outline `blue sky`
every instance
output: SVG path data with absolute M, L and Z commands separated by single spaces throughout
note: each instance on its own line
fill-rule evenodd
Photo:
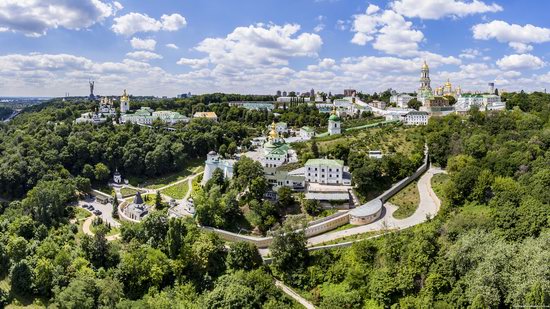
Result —
M 67 92 L 76 95 L 87 95 L 87 80 L 96 80 L 96 92 L 103 95 L 118 94 L 125 88 L 135 95 L 173 96 L 183 92 L 203 93 L 220 91 L 227 92 L 269 94 L 279 90 L 305 91 L 312 88 L 338 93 L 348 86 L 367 93 L 392 88 L 401 91 L 413 91 L 418 87 L 419 69 L 424 59 L 430 64 L 433 88 L 448 80 L 468 91 L 485 90 L 488 82 L 495 82 L 498 88 L 508 90 L 542 90 L 547 87 L 550 34 L 550 23 L 547 17 L 550 2 L 534 0 L 402 0 L 380 1 L 330 0 L 104 0 L 0 0 L 0 95 L 36 95 L 61 96 Z

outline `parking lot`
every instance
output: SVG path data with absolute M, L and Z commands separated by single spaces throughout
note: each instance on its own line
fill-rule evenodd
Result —
M 103 204 L 99 202 L 94 198 L 88 198 L 84 200 L 80 200 L 78 203 L 78 207 L 79 207 L 87 211 L 92 213 L 93 212 L 81 206 L 87 205 L 91 205 L 94 209 L 94 210 L 98 210 L 101 211 L 101 215 L 97 216 L 100 217 L 104 220 L 104 222 L 108 223 L 113 227 L 119 227 L 120 223 L 115 220 L 112 216 L 112 211 L 113 207 L 112 204 L 108 203 L 107 204 Z

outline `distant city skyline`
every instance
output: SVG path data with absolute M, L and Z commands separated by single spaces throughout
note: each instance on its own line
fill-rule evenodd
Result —
M 413 92 L 419 88 L 419 71 L 424 59 L 430 64 L 432 85 L 442 85 L 448 79 L 464 91 L 486 90 L 492 81 L 497 89 L 534 91 L 544 91 L 550 78 L 548 67 L 550 28 L 547 13 L 550 3 L 533 0 L 516 1 L 508 0 L 394 0 L 390 1 L 300 0 L 231 1 L 215 0 L 188 1 L 100 0 L 63 1 L 51 0 L 17 2 L 0 0 L 0 96 L 50 96 L 61 97 L 68 93 L 75 96 L 88 96 L 89 80 L 96 81 L 94 93 L 98 95 L 120 95 L 125 88 L 132 95 L 174 96 L 190 92 L 194 94 L 217 92 L 255 94 L 275 94 L 277 90 L 301 92 L 313 88 L 318 91 L 341 93 L 348 88 L 370 93 L 392 88 L 400 92 Z

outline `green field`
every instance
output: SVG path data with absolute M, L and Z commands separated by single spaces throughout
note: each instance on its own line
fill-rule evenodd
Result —
M 134 186 L 138 186 L 143 187 L 150 189 L 157 189 L 186 178 L 187 177 L 195 173 L 199 173 L 203 168 L 204 162 L 204 158 L 189 160 L 186 167 L 183 170 L 170 174 L 155 178 L 144 179 L 133 177 L 129 177 L 129 183 Z
M 398 124 L 389 124 L 382 127 L 378 127 L 358 130 L 347 131 L 340 135 L 327 136 L 315 139 L 321 153 L 326 153 L 338 145 L 344 146 L 344 148 L 349 148 L 351 152 L 367 153 L 368 151 L 379 150 L 386 154 L 397 153 L 401 153 L 408 157 L 414 154 L 422 155 L 424 140 L 419 128 L 415 127 L 405 127 Z M 293 143 L 293 148 L 300 154 L 310 149 L 312 141 Z
M 172 186 L 165 189 L 161 191 L 161 193 L 171 197 L 171 198 L 176 199 L 183 199 L 186 195 L 189 189 L 188 181 L 184 181 L 184 182 Z
M 121 194 L 123 198 L 135 195 L 136 193 L 137 195 L 137 190 L 130 188 L 122 188 L 120 191 Z
M 418 207 L 420 200 L 419 192 L 417 186 L 417 180 L 409 184 L 390 199 L 389 202 L 400 208 L 393 213 L 393 217 L 397 219 L 403 219 L 411 216 L 415 212 Z
M 448 174 L 440 173 L 436 174 L 432 177 L 431 182 L 432 188 L 440 200 L 443 202 L 445 198 L 444 193 L 444 186 L 446 182 L 451 178 Z

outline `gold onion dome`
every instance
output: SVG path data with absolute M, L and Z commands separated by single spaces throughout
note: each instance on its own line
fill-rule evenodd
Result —
M 269 136 L 272 139 L 278 138 L 278 134 L 276 130 L 276 125 L 274 121 L 273 122 L 271 126 L 271 130 Z
M 122 96 L 123 99 L 127 99 L 128 97 L 128 95 L 126 90 L 125 88 Z
M 422 67 L 423 70 L 428 70 L 429 68 L 425 60 Z
M 447 81 L 445 84 L 446 87 L 451 87 L 451 84 L 448 78 Z
M 336 121 L 340 121 L 339 117 L 338 116 L 336 111 L 336 107 L 334 106 L 332 111 L 331 113 L 331 117 L 330 115 L 329 120 Z

